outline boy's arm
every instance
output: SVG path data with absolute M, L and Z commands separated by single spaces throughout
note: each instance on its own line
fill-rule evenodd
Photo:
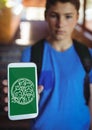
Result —
M 89 130 L 92 130 L 92 82 L 90 85 L 90 96 L 89 105 L 91 118 L 91 129 Z

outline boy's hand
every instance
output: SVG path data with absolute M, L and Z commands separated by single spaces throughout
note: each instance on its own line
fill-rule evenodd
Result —
M 3 90 L 6 95 L 7 95 L 8 92 L 8 84 L 7 80 L 3 80 L 2 83 L 4 87 Z M 7 96 L 4 98 L 4 101 L 7 105 L 8 101 L 8 96 Z M 5 106 L 4 108 L 4 112 L 5 110 L 7 113 L 8 109 L 8 106 Z
M 4 91 L 5 94 L 8 95 L 8 84 L 7 80 L 3 80 L 2 83 L 4 87 L 3 91 Z M 41 94 L 44 88 L 42 85 L 39 85 L 38 88 L 38 103 L 40 99 L 40 94 Z M 8 96 L 6 96 L 4 100 L 5 103 L 8 103 Z M 4 112 L 5 110 L 7 113 L 8 109 L 8 106 L 5 106 L 4 108 Z
M 40 95 L 43 91 L 44 87 L 41 85 L 39 85 L 38 88 L 38 103 L 40 99 Z

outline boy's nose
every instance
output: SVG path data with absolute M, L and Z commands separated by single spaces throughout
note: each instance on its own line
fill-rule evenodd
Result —
M 57 26 L 60 28 L 64 27 L 65 23 L 65 22 L 64 18 L 60 17 L 61 18 L 58 18 Z

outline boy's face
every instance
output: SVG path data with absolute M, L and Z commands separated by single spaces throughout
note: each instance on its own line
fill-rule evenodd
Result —
M 49 8 L 46 14 L 46 20 L 48 23 L 50 30 L 50 35 L 53 40 L 60 40 L 58 41 L 65 39 L 66 39 L 66 40 L 71 38 L 73 30 L 77 22 L 78 18 L 78 13 L 73 4 L 66 2 L 68 3 L 64 3 L 58 2 L 53 6 L 51 6 L 50 10 Z

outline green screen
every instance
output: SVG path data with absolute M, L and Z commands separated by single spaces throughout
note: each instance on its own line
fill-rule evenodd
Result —
M 9 68 L 9 86 L 10 96 L 9 94 L 10 98 L 10 114 L 11 116 L 18 115 L 35 113 L 37 112 L 36 95 L 36 83 L 35 68 L 33 67 L 21 67 L 23 68 L 19 67 L 21 68 Z

